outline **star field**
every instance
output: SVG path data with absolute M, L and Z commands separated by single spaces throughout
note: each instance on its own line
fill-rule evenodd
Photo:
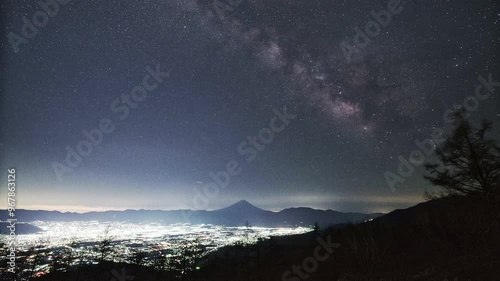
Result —
M 393 192 L 386 183 L 384 172 L 397 170 L 399 154 L 407 157 L 416 147 L 414 141 L 429 138 L 434 128 L 449 128 L 442 115 L 474 93 L 480 75 L 499 81 L 500 11 L 497 1 L 400 1 L 400 13 L 392 14 L 390 22 L 348 59 L 341 46 L 354 43 L 357 28 L 364 30 L 368 22 L 376 20 L 372 14 L 388 8 L 389 1 L 277 1 L 245 0 L 228 2 L 207 0 L 73 1 L 59 5 L 59 10 L 35 36 L 14 48 L 9 33 L 22 36 L 23 16 L 31 20 L 35 12 L 44 10 L 35 2 L 7 0 L 1 3 L 3 29 L 1 74 L 2 104 L 1 133 L 2 173 L 15 166 L 19 175 L 20 208 L 76 205 L 113 208 L 175 209 L 182 205 L 190 207 L 195 191 L 211 180 L 208 173 L 223 170 L 227 162 L 234 159 L 240 161 L 243 171 L 209 203 L 208 208 L 217 208 L 242 198 L 264 208 L 277 209 L 293 206 L 307 206 L 345 211 L 384 211 L 412 205 L 422 200 L 422 192 L 430 186 L 422 179 L 420 168 Z M 110 118 L 116 126 L 73 171 L 58 180 L 51 162 L 64 163 L 67 145 L 74 147 L 84 138 L 81 131 L 98 128 L 101 118 Z M 268 126 L 275 113 L 285 107 L 296 116 L 249 164 L 238 151 L 238 145 Z M 113 101 L 131 92 L 156 65 L 170 74 L 121 121 L 111 108 Z M 487 118 L 499 124 L 500 116 L 498 89 L 471 114 L 472 121 Z

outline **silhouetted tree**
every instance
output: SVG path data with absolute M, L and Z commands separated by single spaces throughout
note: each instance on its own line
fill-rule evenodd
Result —
M 85 253 L 86 249 L 82 246 L 82 248 L 78 254 L 78 265 L 76 271 L 76 275 L 75 280 L 79 280 L 80 275 L 82 270 L 82 268 L 85 258 Z M 75 242 L 71 244 L 71 247 L 78 249 L 80 246 L 80 244 Z
M 109 234 L 110 230 L 110 225 L 108 225 L 105 230 L 102 238 L 95 247 L 95 249 L 98 254 L 98 265 L 99 263 L 98 269 L 96 273 L 97 275 L 97 279 L 99 280 L 101 273 L 102 273 L 104 260 L 105 260 L 110 256 L 113 249 L 111 244 L 113 239 Z
M 498 182 L 500 174 L 500 149 L 493 139 L 489 139 L 485 136 L 492 128 L 492 123 L 488 121 L 484 120 L 479 128 L 473 127 L 469 121 L 465 120 L 462 112 L 456 112 L 454 116 L 455 127 L 452 133 L 445 141 L 442 146 L 436 149 L 436 154 L 440 161 L 440 164 L 430 163 L 425 165 L 427 172 L 426 179 L 430 181 L 433 185 L 438 186 L 444 189 L 440 196 L 461 195 L 485 195 L 489 198 L 498 192 L 499 187 Z
M 78 262 L 75 264 L 76 268 L 76 276 L 74 280 L 86 279 L 91 279 L 95 274 L 95 270 L 91 272 L 88 272 L 85 270 L 88 263 L 96 260 L 95 253 L 96 247 L 85 242 L 73 242 L 69 245 L 74 249 L 74 259 Z
M 262 249 L 261 249 L 265 241 L 265 239 L 258 234 L 255 236 L 257 237 L 257 241 L 255 245 L 256 259 L 256 265 L 257 269 L 256 270 L 257 276 L 257 280 L 262 280 L 261 275 L 261 253 Z
M 8 259 L 7 257 L 8 253 L 8 249 L 6 241 L 6 236 L 4 235 L 0 235 L 0 256 L 1 254 L 0 263 L 0 267 L 3 268 L 7 268 L 8 263 Z
M 143 252 L 138 251 L 129 256 L 128 259 L 129 263 L 133 264 L 135 266 L 135 270 L 136 274 L 137 275 L 141 274 L 141 267 L 145 264 L 146 254 Z
M 188 272 L 191 271 L 192 273 L 193 280 L 196 280 L 197 276 L 196 277 L 196 272 L 199 260 L 202 256 L 205 250 L 204 246 L 201 243 L 199 239 L 196 239 L 192 241 L 186 241 L 181 244 L 180 249 L 181 256 L 180 259 L 180 264 L 177 266 L 180 267 L 181 274 L 181 280 L 186 280 Z
M 184 259 L 182 256 L 182 251 L 180 254 L 172 257 L 167 260 L 167 264 L 168 270 L 167 274 L 170 279 L 179 279 L 178 277 L 183 275 L 183 263 Z
M 65 263 L 64 259 L 66 254 L 66 249 L 63 245 L 63 247 L 55 249 L 53 249 L 52 254 L 52 258 L 50 261 L 49 267 L 49 271 L 52 273 L 56 272 L 64 268 Z
M 251 243 L 250 239 L 250 235 L 252 231 L 251 226 L 248 220 L 245 223 L 245 232 L 244 230 L 245 244 L 246 261 L 247 267 L 246 265 L 247 280 L 250 280 L 250 266 L 251 262 L 250 257 L 250 243 Z
M 199 263 L 199 262 L 205 251 L 205 247 L 197 237 L 190 246 L 190 254 L 192 258 L 193 262 L 193 269 L 192 267 L 193 273 L 193 281 L 197 281 L 197 270 Z
M 153 267 L 158 273 L 158 279 L 161 280 L 164 272 L 167 267 L 168 263 L 168 259 L 163 249 L 160 245 L 157 245 L 153 248 L 155 248 L 156 253 L 153 257 Z
M 66 248 L 65 255 L 63 259 L 65 271 L 69 271 L 70 268 L 77 257 L 76 256 L 75 248 L 79 247 L 78 246 L 78 244 L 75 240 L 77 239 L 73 239 L 65 246 Z
M 318 223 L 316 222 L 314 222 L 313 227 L 313 233 L 316 234 L 317 234 L 320 229 L 320 227 Z
M 26 255 L 31 257 L 30 258 L 30 275 L 29 280 L 33 279 L 34 275 L 35 275 L 37 266 L 41 263 L 43 255 L 42 253 L 42 249 L 44 249 L 48 243 L 48 241 L 47 240 L 39 239 L 34 246 L 30 247 Z

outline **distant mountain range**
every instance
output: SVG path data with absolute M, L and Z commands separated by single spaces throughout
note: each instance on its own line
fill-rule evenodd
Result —
M 317 222 L 320 226 L 325 227 L 329 225 L 338 224 L 355 223 L 378 217 L 382 215 L 381 213 L 366 214 L 360 213 L 346 213 L 330 210 L 320 210 L 302 207 L 300 208 L 289 208 L 278 212 L 274 212 L 258 208 L 246 201 L 242 200 L 226 208 L 211 211 L 197 210 L 173 210 L 169 211 L 153 210 L 135 210 L 113 211 L 78 213 L 53 211 L 31 210 L 25 210 L 21 209 L 16 211 L 16 216 L 18 220 L 23 222 L 42 221 L 89 221 L 93 220 L 102 221 L 125 221 L 137 223 L 142 222 L 151 222 L 156 221 L 166 223 L 212 224 L 230 226 L 242 226 L 247 222 L 253 226 L 278 227 L 301 226 L 310 226 Z

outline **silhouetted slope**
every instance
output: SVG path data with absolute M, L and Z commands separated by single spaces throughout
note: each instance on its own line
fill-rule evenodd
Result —
M 303 271 L 303 261 L 314 256 L 314 252 L 319 244 L 312 233 L 287 237 L 278 237 L 270 241 L 264 241 L 258 246 L 251 246 L 251 277 L 247 278 L 246 270 L 248 266 L 244 248 L 235 247 L 221 250 L 211 255 L 208 263 L 198 275 L 205 277 L 198 280 L 223 280 L 226 275 L 236 280 L 304 280 L 293 274 L 289 274 L 283 279 L 283 273 L 292 270 L 293 266 L 300 266 L 308 281 L 345 280 L 369 280 L 373 281 L 392 280 L 404 281 L 431 280 L 439 281 L 450 280 L 467 281 L 500 280 L 500 239 L 499 210 L 493 203 L 480 198 L 468 197 L 456 197 L 430 201 L 405 209 L 397 210 L 372 221 L 355 225 L 343 225 L 318 232 L 326 242 L 329 235 L 332 241 L 341 245 L 324 261 L 317 261 L 317 269 L 311 272 Z M 228 269 L 223 265 L 228 259 L 232 265 Z
M 371 218 L 375 218 L 381 215 L 380 213 L 369 214 L 357 213 L 344 213 L 336 211 L 330 210 L 317 210 L 309 208 L 299 207 L 301 208 L 291 208 L 285 209 L 277 213 L 277 220 L 282 223 L 286 223 L 290 220 L 302 222 L 316 222 L 322 226 L 327 226 L 333 224 L 351 223 L 355 223 L 362 222 Z

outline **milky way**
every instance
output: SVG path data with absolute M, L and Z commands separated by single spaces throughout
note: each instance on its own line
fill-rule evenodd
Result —
M 227 161 L 236 160 L 243 171 L 207 203 L 209 208 L 217 208 L 244 198 L 263 208 L 278 209 L 290 206 L 306 206 L 353 211 L 383 211 L 411 205 L 422 200 L 422 192 L 430 186 L 422 180 L 420 168 L 394 191 L 389 188 L 384 177 L 386 171 L 397 172 L 398 156 L 408 157 L 416 148 L 415 140 L 427 139 L 435 128 L 449 128 L 442 115 L 474 94 L 479 76 L 499 81 L 500 10 L 497 1 L 314 1 L 212 0 L 71 1 L 58 7 L 33 37 L 13 47 L 12 34 L 23 36 L 23 17 L 30 21 L 43 7 L 35 2 L 7 0 L 1 3 L 4 36 L 2 42 L 2 174 L 9 167 L 17 167 L 19 180 L 19 201 L 27 208 L 57 208 L 78 210 L 116 208 L 174 209 L 182 205 L 192 206 L 192 197 L 211 181 L 210 172 L 224 171 Z M 103 118 L 108 118 L 116 127 L 75 167 L 58 181 L 52 163 L 64 163 L 68 145 L 76 151 L 78 142 L 85 139 L 82 131 L 96 129 Z M 285 107 L 296 116 L 250 163 L 238 151 L 238 145 L 268 126 L 276 111 Z M 115 100 L 126 105 L 122 97 L 142 83 L 150 69 L 158 65 L 169 74 L 141 101 L 122 119 L 110 108 Z M 498 89 L 471 114 L 472 120 L 487 118 L 496 122 L 500 120 Z M 346 46 L 354 46 L 355 51 L 346 56 Z

